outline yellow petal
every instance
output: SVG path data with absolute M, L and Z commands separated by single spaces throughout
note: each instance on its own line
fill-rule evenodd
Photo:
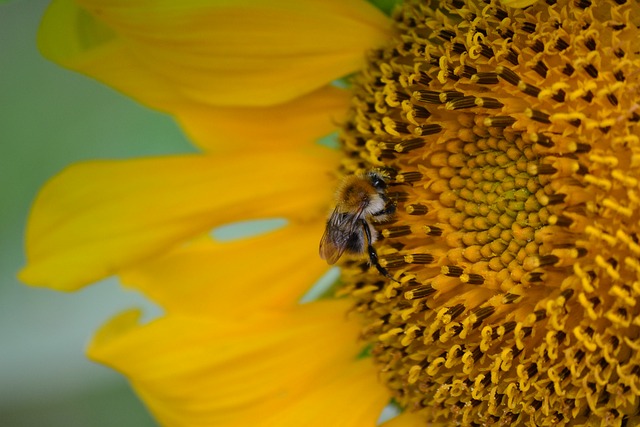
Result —
M 342 123 L 350 102 L 350 91 L 327 86 L 310 94 L 286 103 L 267 107 L 233 107 L 219 108 L 202 106 L 181 110 L 177 115 L 177 119 L 192 141 L 204 149 L 218 152 L 230 149 L 241 149 L 249 147 L 295 147 L 311 142 L 336 130 L 337 124 Z
M 168 316 L 143 326 L 136 325 L 135 313 L 125 313 L 104 326 L 87 349 L 90 358 L 110 366 L 126 375 L 154 414 L 163 425 L 193 427 L 203 426 L 234 425 L 249 414 L 266 418 L 281 410 L 290 410 L 293 401 L 304 402 L 310 392 L 320 389 L 348 371 L 360 349 L 357 342 L 358 324 L 346 321 L 345 312 L 351 304 L 341 299 L 307 304 L 289 313 L 273 313 L 255 312 L 221 320 L 176 316 Z M 357 399 L 375 398 L 377 392 L 362 391 Z
M 121 273 L 122 283 L 140 290 L 170 313 L 183 313 L 205 317 L 220 316 L 227 312 L 252 312 L 258 309 L 292 307 L 308 289 L 327 269 L 326 263 L 320 259 L 316 252 L 324 221 L 321 217 L 315 223 L 301 225 L 291 224 L 279 230 L 251 238 L 228 242 L 216 242 L 208 239 L 180 248 Z
M 132 97 L 145 105 L 165 111 L 172 112 L 193 103 L 183 94 L 173 88 L 170 81 L 158 74 L 147 70 L 138 63 L 135 57 L 125 44 L 123 40 L 112 31 L 75 4 L 74 0 L 54 0 L 47 9 L 38 34 L 38 47 L 45 57 L 66 67 L 93 77 Z
M 317 148 L 304 154 L 286 151 L 255 152 L 234 157 L 191 156 L 154 158 L 126 161 L 99 161 L 82 163 L 69 168 L 51 180 L 37 197 L 28 223 L 26 240 L 28 264 L 19 276 L 26 283 L 64 290 L 72 290 L 162 253 L 182 242 L 222 224 L 247 219 L 282 217 L 297 221 L 307 221 L 324 216 L 327 208 L 324 203 L 330 198 L 327 177 L 334 166 L 336 154 L 327 149 Z
M 244 426 L 295 427 L 303 426 L 310 427 L 349 427 L 374 426 L 382 410 L 390 398 L 390 393 L 378 380 L 378 373 L 370 359 L 362 359 L 347 367 L 344 372 L 338 375 L 332 380 L 311 389 L 299 399 L 291 402 L 290 406 L 272 414 L 251 414 L 239 423 L 233 423 L 238 427 Z
M 167 110 L 171 106 L 155 104 L 161 99 L 187 104 L 200 103 L 209 105 L 254 106 L 279 104 L 311 92 L 336 79 L 360 69 L 364 64 L 364 52 L 386 42 L 391 21 L 365 0 L 269 0 L 181 1 L 167 0 L 151 2 L 139 0 L 85 0 L 77 2 L 86 12 L 78 10 L 70 0 L 56 0 L 45 16 L 39 37 L 39 44 L 44 55 L 63 65 L 97 78 L 155 107 Z M 152 87 L 159 85 L 166 94 L 149 93 Z M 143 82 L 140 89 L 135 88 L 147 74 L 151 82 Z M 120 63 L 104 63 L 119 58 Z

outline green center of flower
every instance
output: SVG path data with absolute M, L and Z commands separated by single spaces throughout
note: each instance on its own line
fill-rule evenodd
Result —
M 638 174 L 640 167 L 638 59 L 640 6 L 632 1 L 541 1 L 524 10 L 507 8 L 500 3 L 453 0 L 430 7 L 418 1 L 407 1 L 395 17 L 396 37 L 387 48 L 371 53 L 369 67 L 357 77 L 351 117 L 342 134 L 345 175 L 378 166 L 392 175 L 387 195 L 397 206 L 392 220 L 376 225 L 381 239 L 375 244 L 381 265 L 398 281 L 389 280 L 370 267 L 363 256 L 345 261 L 343 293 L 350 294 L 366 323 L 362 335 L 372 346 L 372 354 L 395 400 L 408 411 L 421 411 L 427 421 L 456 422 L 465 425 L 622 425 L 636 418 L 640 407 L 640 279 L 640 194 Z

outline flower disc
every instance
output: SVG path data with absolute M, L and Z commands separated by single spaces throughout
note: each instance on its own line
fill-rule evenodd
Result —
M 356 300 L 356 309 L 366 320 L 363 335 L 395 400 L 408 410 L 421 412 L 427 421 L 479 425 L 623 425 L 638 417 L 640 386 L 640 315 L 639 174 L 640 168 L 638 58 L 640 7 L 636 1 L 547 0 L 524 9 L 507 8 L 500 3 L 455 0 L 446 2 L 407 1 L 395 15 L 396 37 L 386 48 L 372 53 L 368 68 L 357 77 L 351 116 L 342 133 L 344 174 L 373 167 L 385 168 L 393 177 L 387 196 L 396 203 L 396 213 L 391 222 L 376 225 L 381 239 L 376 245 L 381 264 L 398 282 L 388 280 L 367 265 L 365 258 L 346 261 L 344 291 Z

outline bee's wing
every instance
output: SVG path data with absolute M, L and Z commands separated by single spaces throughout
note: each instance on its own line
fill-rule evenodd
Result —
M 323 235 L 320 242 L 319 251 L 320 257 L 328 262 L 328 264 L 334 264 L 340 258 L 347 248 L 351 250 L 358 249 L 349 246 L 354 246 L 358 240 L 362 241 L 359 220 L 362 214 L 361 210 L 355 214 L 339 212 L 336 208 L 332 213 L 328 221 Z M 363 250 L 354 250 L 360 252 Z

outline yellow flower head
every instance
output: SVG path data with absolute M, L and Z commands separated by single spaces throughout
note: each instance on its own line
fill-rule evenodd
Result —
M 163 306 L 167 315 L 147 325 L 137 325 L 137 313 L 124 313 L 105 326 L 90 345 L 89 356 L 122 371 L 163 424 L 173 426 L 371 426 L 390 399 L 404 412 L 384 426 L 457 425 L 636 425 L 640 420 L 640 311 L 636 306 L 640 285 L 639 3 L 630 0 L 404 1 L 389 20 L 366 2 L 317 0 L 270 2 L 262 0 L 163 2 L 78 1 L 58 0 L 49 11 L 41 32 L 40 46 L 51 59 L 106 82 L 149 105 L 172 114 L 205 151 L 204 155 L 84 164 L 68 170 L 48 184 L 36 202 L 27 235 L 29 264 L 21 274 L 25 282 L 72 290 L 113 273 Z M 355 176 L 383 179 L 384 184 L 369 183 L 370 203 L 355 227 L 334 229 L 331 239 L 351 238 L 349 248 L 365 254 L 343 256 L 339 296 L 299 305 L 300 295 L 327 268 L 316 254 L 336 174 L 347 178 L 339 192 L 346 199 Z M 287 217 L 287 227 L 261 236 L 226 243 L 202 234 L 225 223 L 264 217 Z M 336 128 L 341 125 L 339 153 L 310 142 Z M 328 83 L 353 72 L 348 91 Z M 321 254 L 332 263 L 340 254 L 324 247 Z M 349 217 L 354 211 L 343 207 L 335 212 Z
M 384 380 L 399 403 L 433 421 L 455 421 L 465 425 L 546 425 L 620 423 L 638 414 L 639 323 L 636 302 L 640 288 L 638 190 L 640 165 L 638 59 L 640 8 L 635 2 L 542 1 L 525 10 L 505 8 L 497 2 L 454 1 L 440 4 L 409 1 L 395 17 L 395 41 L 370 56 L 370 65 L 358 76 L 350 117 L 343 134 L 346 173 L 373 166 L 389 168 L 396 176 L 387 196 L 397 202 L 395 219 L 378 227 L 384 241 L 376 247 L 380 262 L 398 281 L 388 281 L 354 261 L 345 268 L 346 292 L 357 298 L 356 310 L 368 320 L 361 335 L 373 344 L 372 352 Z

